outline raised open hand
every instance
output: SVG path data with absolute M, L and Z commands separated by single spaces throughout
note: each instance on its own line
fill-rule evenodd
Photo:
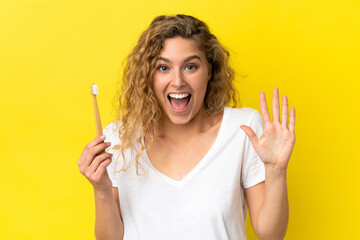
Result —
M 282 101 L 282 109 L 281 122 L 279 115 L 280 111 L 279 102 L 279 92 L 278 88 L 274 88 L 273 93 L 272 109 L 273 115 L 273 122 L 271 122 L 267 106 L 265 95 L 263 91 L 260 94 L 260 109 L 264 125 L 263 128 L 263 134 L 259 140 L 255 132 L 249 127 L 243 124 L 240 128 L 246 133 L 250 140 L 254 149 L 257 153 L 265 165 L 270 165 L 278 169 L 286 169 L 295 143 L 295 109 L 293 106 L 290 112 L 289 127 L 287 126 L 288 118 L 288 101 L 286 96 L 283 96 Z

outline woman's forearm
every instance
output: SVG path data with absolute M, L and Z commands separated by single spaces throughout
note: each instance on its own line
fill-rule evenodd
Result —
M 263 204 L 258 216 L 258 221 L 257 225 L 258 229 L 258 237 L 262 240 L 272 239 L 271 240 L 283 239 L 285 235 L 287 229 L 289 214 L 288 198 L 287 193 L 287 188 L 286 169 L 274 169 L 273 167 L 265 165 L 265 196 Z
M 104 192 L 94 191 L 95 199 L 95 212 L 96 210 L 95 219 L 95 235 L 97 240 L 101 240 L 103 239 L 110 240 L 114 239 L 118 240 L 123 239 L 124 230 L 123 223 L 121 218 L 112 193 L 111 190 L 108 192 Z

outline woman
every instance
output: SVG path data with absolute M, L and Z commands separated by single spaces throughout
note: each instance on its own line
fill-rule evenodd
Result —
M 236 92 L 232 84 L 233 71 L 228 64 L 228 54 L 203 22 L 190 16 L 178 15 L 174 16 L 160 16 L 154 19 L 150 26 L 141 36 L 136 46 L 127 59 L 127 65 L 122 76 L 124 88 L 119 98 L 119 120 L 106 126 L 102 137 L 97 137 L 86 146 L 78 162 L 81 171 L 94 187 L 96 213 L 95 234 L 98 239 L 246 239 L 245 228 L 247 209 L 255 232 L 260 239 L 282 239 L 286 232 L 288 220 L 288 205 L 286 179 L 286 170 L 295 141 L 295 109 L 291 108 L 288 128 L 288 108 L 286 95 L 282 99 L 283 108 L 281 122 L 279 116 L 279 95 L 277 87 L 273 93 L 273 123 L 270 119 L 264 93 L 260 93 L 261 116 L 256 110 L 249 108 L 231 108 L 226 106 L 232 100 L 236 105 Z

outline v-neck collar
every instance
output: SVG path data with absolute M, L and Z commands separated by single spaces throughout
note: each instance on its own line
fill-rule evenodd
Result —
M 145 150 L 144 155 L 145 162 L 147 162 L 151 169 L 162 178 L 167 182 L 176 187 L 180 188 L 190 181 L 211 158 L 214 154 L 212 153 L 216 151 L 220 142 L 225 129 L 228 116 L 228 107 L 224 107 L 224 110 L 221 125 L 215 140 L 209 150 L 205 155 L 197 164 L 185 177 L 180 180 L 176 180 L 172 178 L 171 178 L 160 171 L 152 164 Z

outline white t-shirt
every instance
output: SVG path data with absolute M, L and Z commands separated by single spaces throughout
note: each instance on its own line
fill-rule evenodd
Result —
M 107 168 L 110 178 L 114 187 L 118 187 L 121 211 L 124 225 L 124 240 L 230 240 L 246 239 L 245 224 L 246 224 L 247 206 L 244 194 L 244 189 L 255 185 L 265 180 L 265 166 L 253 148 L 249 139 L 240 127 L 242 125 L 250 126 L 260 138 L 263 131 L 262 118 L 258 111 L 247 107 L 238 109 L 226 107 L 224 111 L 222 123 L 216 139 L 209 151 L 199 163 L 180 181 L 175 180 L 162 173 L 153 166 L 145 153 L 140 159 L 145 171 L 138 170 L 142 175 L 136 175 L 136 167 L 134 163 L 126 172 L 114 173 L 115 160 L 119 154 L 119 150 L 107 150 L 114 154 L 112 163 Z M 113 146 L 120 143 L 119 136 L 116 130 L 116 123 L 112 122 L 106 126 L 103 132 L 106 137 L 106 141 L 110 141 Z M 116 168 L 118 171 L 123 165 L 123 161 L 120 153 Z M 125 151 L 126 164 L 129 164 L 130 151 Z

